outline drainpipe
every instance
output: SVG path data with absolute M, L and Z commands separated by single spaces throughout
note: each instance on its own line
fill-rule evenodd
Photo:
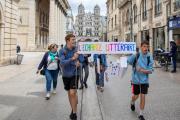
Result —
M 133 36 L 133 11 L 132 4 L 132 0 L 130 1 L 131 3 L 130 2 L 131 8 L 131 15 L 130 19 L 131 25 L 131 34 L 130 32 L 131 36 L 131 41 L 135 42 L 134 41 Z

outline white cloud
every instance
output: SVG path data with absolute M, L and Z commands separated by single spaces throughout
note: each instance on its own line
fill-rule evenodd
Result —
M 90 12 L 89 11 L 93 12 L 94 7 L 97 3 L 100 7 L 101 9 L 101 15 L 106 15 L 106 1 L 108 0 L 94 0 L 96 1 L 92 0 L 68 0 L 69 3 L 72 9 L 74 17 L 75 16 L 77 15 L 78 6 L 82 1 L 82 3 L 84 6 L 86 10 L 86 12 Z

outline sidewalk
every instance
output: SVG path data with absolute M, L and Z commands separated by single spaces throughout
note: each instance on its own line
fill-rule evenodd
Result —
M 44 53 L 31 53 L 27 52 L 22 54 L 25 55 L 21 65 L 11 65 L 3 67 L 0 67 L 0 73 L 2 77 L 0 79 L 0 120 L 69 120 L 69 115 L 71 111 L 69 106 L 69 102 L 67 94 L 64 88 L 61 76 L 58 79 L 57 95 L 51 97 L 50 101 L 46 101 L 44 97 L 45 95 L 45 80 L 44 76 L 37 75 L 36 73 L 37 67 Z M 82 91 L 78 90 L 79 97 L 78 112 L 78 120 L 102 120 L 100 115 L 96 92 L 95 90 L 94 81 L 92 80 L 90 75 L 88 82 L 89 88 Z
M 159 68 L 155 69 L 154 73 L 150 76 L 150 86 L 148 95 L 147 95 L 145 111 L 145 116 L 146 120 L 180 120 L 180 78 L 180 71 L 179 69 L 177 73 L 173 74 L 169 72 L 165 72 L 165 71 Z M 115 77 L 110 79 L 108 83 L 106 81 L 105 86 L 105 91 L 102 93 L 98 92 L 98 98 L 100 102 L 103 113 L 104 120 L 138 120 L 139 106 L 139 101 L 137 101 L 136 106 L 136 110 L 135 112 L 131 112 L 130 108 L 131 88 L 130 82 L 131 76 L 131 67 L 129 67 L 128 70 L 123 78 Z M 118 58 L 112 56 L 107 58 L 110 60 L 113 60 Z
M 53 96 L 52 96 L 51 100 L 47 101 L 44 99 L 45 93 L 45 78 L 42 76 L 36 74 L 37 66 L 40 61 L 43 54 L 44 53 L 24 53 L 25 56 L 22 65 L 13 65 L 2 67 L 0 69 L 0 73 L 3 77 L 0 78 L 1 83 L 0 86 L 0 120 L 57 120 L 68 119 L 69 117 L 70 110 L 67 95 L 63 88 L 63 84 L 61 79 L 59 76 L 58 83 L 57 95 Z

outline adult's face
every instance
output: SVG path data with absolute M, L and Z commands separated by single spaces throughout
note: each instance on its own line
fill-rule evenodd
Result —
M 71 48 L 75 47 L 75 37 L 71 37 L 68 41 L 67 39 L 67 45 Z
M 57 46 L 54 46 L 51 51 L 53 52 L 57 52 L 58 48 Z

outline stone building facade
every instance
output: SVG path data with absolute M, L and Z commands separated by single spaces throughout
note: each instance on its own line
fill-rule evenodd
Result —
M 78 15 L 76 16 L 75 25 L 75 32 L 77 36 L 77 38 L 87 38 L 89 37 L 91 39 L 100 39 L 102 37 L 103 33 L 103 25 L 104 25 L 102 21 L 102 16 L 100 14 L 100 8 L 97 4 L 94 8 L 94 13 L 90 13 L 92 12 L 85 13 L 85 9 L 83 5 L 84 4 L 80 4 L 78 7 Z
M 18 4 L 19 0 L 0 0 L 0 65 L 5 64 L 7 64 L 14 63 L 14 62 L 16 58 L 16 49 L 17 31 L 17 20 Z
M 66 0 L 0 0 L 0 65 L 4 64 L 8 64 L 15 63 L 17 57 L 16 52 L 16 45 L 20 45 L 22 51 L 41 51 L 46 50 L 47 47 L 49 43 L 55 43 L 59 45 L 64 44 L 65 42 L 64 38 L 66 34 L 66 21 L 67 11 L 70 7 L 68 1 Z
M 117 4 L 116 2 L 118 2 L 118 6 L 114 11 L 108 13 L 109 26 L 115 26 L 115 21 L 119 21 L 118 25 L 118 29 L 119 33 L 118 41 L 124 40 L 125 41 L 133 41 L 137 42 L 138 47 L 139 46 L 141 41 L 146 40 L 148 40 L 150 44 L 150 50 L 152 51 L 160 47 L 166 50 L 170 49 L 169 48 L 169 41 L 172 39 L 179 39 L 179 34 L 180 34 L 178 26 L 174 28 L 171 31 L 169 28 L 169 18 L 173 19 L 174 18 L 178 19 L 179 13 L 179 8 L 180 4 L 179 0 L 107 0 L 108 11 L 111 11 L 111 6 L 114 6 L 111 4 Z M 108 27 L 108 37 L 111 41 L 115 41 L 112 38 L 113 35 L 116 35 L 116 33 L 111 34 L 113 33 L 110 32 L 112 27 Z M 115 20 L 114 12 L 116 12 L 116 11 L 120 12 L 118 13 L 119 17 Z M 177 20 L 174 22 L 178 22 Z M 173 18 L 171 17 L 174 16 Z
M 65 43 L 64 38 L 66 34 L 66 21 L 67 11 L 70 7 L 68 1 L 66 0 L 21 0 L 18 7 L 19 7 L 19 17 L 18 36 L 18 40 L 17 42 L 21 47 L 24 51 L 37 51 L 35 50 L 41 51 L 47 48 L 48 44 L 51 43 L 55 43 L 59 45 Z
M 119 21 L 119 6 L 118 8 L 119 1 L 117 0 L 107 0 L 106 4 L 107 6 L 107 37 L 108 41 L 118 41 L 120 38 L 120 32 L 121 34 L 119 27 L 120 26 Z

